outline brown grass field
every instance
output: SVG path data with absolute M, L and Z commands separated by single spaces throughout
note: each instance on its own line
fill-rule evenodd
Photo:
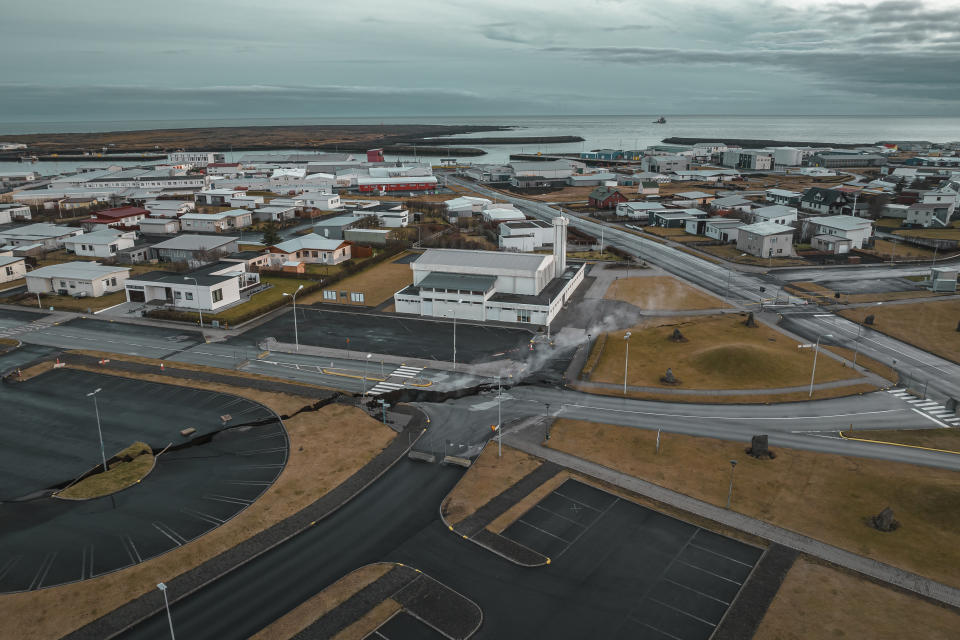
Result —
M 744 317 L 738 314 L 668 320 L 655 327 L 640 325 L 631 329 L 628 385 L 671 388 L 698 389 L 761 389 L 800 386 L 809 383 L 814 355 L 810 350 L 799 351 L 795 340 L 765 325 L 750 329 L 744 326 Z M 593 382 L 622 383 L 624 378 L 625 350 L 624 330 L 608 334 L 596 367 L 589 379 Z M 857 378 L 861 376 L 835 359 L 821 355 L 817 361 L 817 383 Z M 669 366 L 680 383 L 676 385 L 665 385 L 659 381 Z M 680 330 L 688 342 L 673 342 L 670 338 L 675 328 Z M 593 348 L 600 349 L 599 339 Z
M 727 304 L 718 298 L 685 283 L 671 276 L 651 276 L 642 277 L 619 278 L 610 285 L 604 297 L 610 299 L 624 301 L 646 310 L 695 310 L 729 308 Z
M 791 568 L 752 640 L 807 640 L 813 638 L 868 638 L 872 640 L 898 640 L 915 637 L 925 640 L 948 640 L 956 637 L 960 624 L 960 615 L 957 611 L 884 586 L 839 569 L 799 558 Z
M 960 318 L 960 300 L 950 300 L 888 305 L 875 307 L 842 310 L 839 315 L 861 323 L 867 315 L 875 315 L 875 322 L 870 328 L 955 362 L 960 362 L 960 332 L 956 331 Z M 917 329 L 917 318 L 923 318 L 923 331 Z
M 703 393 L 678 395 L 665 390 L 660 392 L 628 390 L 626 397 L 635 399 L 668 402 L 705 404 L 760 404 L 802 402 L 851 396 L 878 391 L 879 387 L 869 383 L 862 383 L 827 389 L 815 389 L 811 398 L 806 391 L 771 393 L 751 393 L 732 395 L 710 394 L 707 390 Z M 622 388 L 595 388 L 573 382 L 571 388 L 599 395 L 623 397 Z
M 948 295 L 947 293 L 937 293 L 926 290 L 869 293 L 859 294 L 845 294 L 841 290 L 839 299 L 835 297 L 837 290 L 829 288 L 814 282 L 794 282 L 787 287 L 793 294 L 814 301 L 818 301 L 824 304 L 852 304 L 870 302 L 882 302 L 909 299 L 932 298 Z
M 541 465 L 542 461 L 521 451 L 507 447 L 503 448 L 503 456 L 498 458 L 496 443 L 491 441 L 470 468 L 471 483 L 459 482 L 443 502 L 442 509 L 446 522 L 452 525 L 460 522 L 495 497 L 513 485 L 529 473 Z
M 555 422 L 547 445 L 719 506 L 725 505 L 730 471 L 729 459 L 737 459 L 732 506 L 736 511 L 815 538 L 836 546 L 960 587 L 960 575 L 954 570 L 960 564 L 960 495 L 956 490 L 956 472 L 885 461 L 775 448 L 777 459 L 763 462 L 745 454 L 746 443 L 666 433 L 661 436 L 661 455 L 655 455 L 656 431 L 562 419 Z M 865 520 L 889 505 L 902 526 L 890 534 L 871 529 Z
M 680 243 L 692 243 L 710 241 L 710 238 L 687 233 L 683 228 L 671 228 L 652 226 L 648 226 L 643 228 L 646 233 Z
M 376 306 L 391 298 L 397 292 L 413 282 L 412 275 L 412 270 L 409 264 L 396 264 L 397 256 L 338 282 L 331 287 L 337 291 L 364 292 L 364 303 L 350 303 L 350 299 L 324 300 L 322 291 L 317 291 L 307 295 L 297 301 L 306 304 L 321 302 L 333 302 L 345 304 Z
M 291 638 L 362 589 L 389 572 L 393 567 L 393 563 L 377 563 L 364 566 L 346 575 L 288 613 L 275 621 L 250 638 L 250 640 L 284 640 Z
M 357 408 L 337 404 L 326 406 L 317 412 L 301 414 L 284 422 L 291 443 L 288 464 L 278 479 L 256 502 L 229 522 L 194 541 L 161 556 L 121 571 L 78 583 L 38 591 L 0 596 L 0 615 L 5 627 L 19 629 L 18 639 L 29 640 L 59 637 L 109 612 L 128 601 L 154 589 L 157 582 L 168 580 L 206 561 L 307 506 L 341 483 L 375 456 L 395 437 L 395 433 Z M 297 400 L 295 396 L 258 391 L 242 394 L 251 399 L 262 402 L 276 411 L 291 407 Z M 227 392 L 238 393 L 238 388 L 222 385 Z M 195 386 L 197 381 L 181 380 L 184 386 Z M 301 397 L 299 407 L 313 401 Z M 270 396 L 277 396 L 271 403 Z
M 859 439 L 918 447 L 930 448 L 953 452 L 960 454 L 960 430 L 953 428 L 948 429 L 937 428 L 933 429 L 885 430 L 851 430 L 842 432 L 845 437 L 852 439 Z
M 768 259 L 749 255 L 743 255 L 742 251 L 738 250 L 734 244 L 725 244 L 723 245 L 706 245 L 697 247 L 698 250 L 724 260 L 730 261 L 735 263 L 759 266 L 781 267 L 788 266 L 802 266 L 811 264 L 808 261 L 800 257 L 785 257 Z
M 114 493 L 141 481 L 154 468 L 154 456 L 150 447 L 146 443 L 137 442 L 117 453 L 116 457 L 131 456 L 133 460 L 127 461 L 122 460 L 109 464 L 108 471 L 88 477 L 67 488 L 56 493 L 57 497 L 67 499 L 90 499 Z

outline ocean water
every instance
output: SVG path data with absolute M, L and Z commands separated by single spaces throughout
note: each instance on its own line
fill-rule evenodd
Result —
M 487 155 L 468 159 L 473 162 L 506 162 L 510 154 L 575 152 L 599 148 L 640 148 L 661 142 L 665 137 L 745 138 L 844 143 L 871 143 L 882 140 L 925 140 L 943 142 L 960 140 L 960 117 L 850 116 L 753 116 L 707 115 L 673 116 L 665 113 L 666 124 L 652 123 L 661 113 L 639 116 L 547 116 L 342 118 L 261 118 L 206 120 L 152 120 L 16 123 L 0 123 L 0 140 L 7 134 L 115 131 L 223 126 L 355 124 L 402 124 L 493 125 L 514 127 L 510 131 L 475 133 L 463 137 L 553 136 L 570 135 L 584 137 L 583 143 L 524 145 L 499 145 L 483 147 Z M 70 170 L 79 163 L 47 163 L 30 165 L 36 170 L 46 174 Z M 0 171 L 21 169 L 24 165 L 16 163 L 0 163 Z M 244 151 L 235 149 L 233 156 L 237 159 Z

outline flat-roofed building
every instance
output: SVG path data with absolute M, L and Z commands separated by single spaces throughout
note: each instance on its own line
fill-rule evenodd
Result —
M 106 258 L 113 258 L 122 250 L 133 247 L 136 243 L 136 232 L 126 232 L 109 229 L 84 234 L 70 238 L 64 241 L 65 249 L 79 256 Z
M 798 220 L 798 211 L 794 208 L 782 205 L 771 205 L 764 207 L 756 208 L 750 214 L 753 223 L 768 221 L 783 225 L 789 225 Z
M 225 255 L 236 253 L 238 249 L 238 237 L 231 237 L 191 234 L 183 234 L 156 244 L 152 248 L 154 254 L 160 262 L 184 262 L 192 266 L 213 262 Z
M 64 240 L 83 233 L 83 229 L 44 223 L 36 223 L 0 231 L 0 246 L 8 245 L 16 247 L 17 246 L 39 244 L 43 246 L 44 250 L 51 251 L 63 247 Z
M 505 221 L 498 226 L 499 244 L 500 249 L 523 252 L 532 252 L 552 243 L 554 235 L 553 225 L 542 220 Z
M 28 221 L 32 219 L 32 214 L 30 206 L 18 203 L 0 203 L 0 224 L 8 224 L 13 221 Z
M 234 209 L 217 213 L 208 214 L 194 213 L 186 214 L 180 217 L 181 228 L 184 232 L 219 233 L 232 231 L 244 228 L 252 224 L 252 212 L 242 209 Z
M 27 289 L 31 293 L 66 295 L 78 297 L 96 297 L 122 290 L 130 271 L 127 267 L 107 266 L 92 261 L 73 261 L 34 269 L 26 274 Z
M 737 249 L 751 255 L 764 258 L 777 257 L 788 257 L 793 255 L 793 242 L 794 228 L 771 222 L 760 222 L 738 228 Z
M 25 257 L 19 256 L 5 255 L 7 256 L 0 256 L 0 283 L 7 283 L 24 277 L 26 273 L 26 268 Z
M 212 312 L 219 311 L 239 303 L 252 292 L 261 288 L 258 273 L 247 271 L 245 263 L 240 261 L 223 261 L 188 272 L 153 271 L 127 279 L 124 287 L 128 302 L 141 302 L 146 303 L 159 301 L 174 309 L 195 310 Z

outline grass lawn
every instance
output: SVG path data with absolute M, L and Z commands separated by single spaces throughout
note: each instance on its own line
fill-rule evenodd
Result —
M 40 298 L 42 306 L 45 310 L 52 306 L 55 310 L 83 312 L 101 310 L 125 302 L 126 298 L 125 290 L 115 292 L 98 297 L 90 297 L 76 298 L 71 296 L 51 295 L 41 294 Z M 15 303 L 23 306 L 37 308 L 37 295 L 32 293 Z
M 395 293 L 413 282 L 413 273 L 409 264 L 396 264 L 394 260 L 399 259 L 399 255 L 339 281 L 330 287 L 337 291 L 362 292 L 364 296 L 364 303 L 349 303 L 350 298 L 337 298 L 337 300 L 324 300 L 322 291 L 317 291 L 304 296 L 302 300 L 304 304 L 320 302 L 376 306 L 392 298 Z
M 956 637 L 960 624 L 960 615 L 956 611 L 870 581 L 843 570 L 799 558 L 791 568 L 755 634 L 752 640 L 806 640 L 810 638 L 869 638 L 873 640 L 899 640 L 917 635 L 925 640 L 947 640 Z
M 783 392 L 779 393 L 752 393 L 733 395 L 724 395 L 712 394 L 706 391 L 702 393 L 677 395 L 666 391 L 642 391 L 628 390 L 626 397 L 635 399 L 697 404 L 762 404 L 796 402 L 844 397 L 877 391 L 879 389 L 875 384 L 863 383 L 839 387 L 814 390 L 812 397 L 808 395 L 808 391 Z M 614 388 L 597 388 L 578 383 L 572 383 L 571 388 L 593 394 L 623 397 L 622 388 L 618 385 Z
M 685 243 L 706 242 L 712 241 L 707 237 L 688 233 L 682 228 L 667 228 L 655 226 L 648 226 L 643 229 L 649 234 L 669 239 L 675 242 Z
M 789 266 L 802 266 L 811 264 L 806 260 L 799 257 L 774 258 L 770 259 L 753 256 L 748 254 L 746 255 L 733 244 L 726 244 L 722 245 L 706 245 L 697 247 L 696 249 L 725 260 L 741 264 L 760 266 L 780 267 Z
M 942 229 L 902 229 L 894 232 L 895 235 L 907 237 L 960 240 L 960 228 L 953 227 Z
M 864 251 L 882 258 L 889 259 L 892 255 L 895 259 L 902 258 L 932 259 L 934 251 L 925 247 L 908 244 L 904 242 L 895 242 L 878 238 L 874 238 L 874 245 L 872 249 L 864 249 Z M 957 230 L 957 239 L 960 239 L 960 230 Z
M 227 550 L 312 503 L 340 484 L 380 452 L 397 434 L 355 407 L 333 403 L 315 412 L 306 412 L 284 421 L 291 442 L 288 463 L 278 480 L 258 500 L 232 520 L 198 539 L 161 556 L 127 569 L 82 582 L 38 591 L 0 596 L 0 617 L 8 628 L 17 628 L 20 640 L 28 640 L 61 637 L 132 599 L 154 590 L 157 582 L 168 580 Z M 265 404 L 278 413 L 289 413 L 316 400 L 286 394 L 278 394 L 228 385 L 173 378 L 164 374 L 161 381 L 192 388 L 206 388 L 239 394 Z
M 956 331 L 960 317 L 960 300 L 937 301 L 842 310 L 839 315 L 861 323 L 867 315 L 874 315 L 875 321 L 871 328 L 955 362 L 960 362 L 960 334 Z M 922 330 L 918 329 L 918 318 L 923 318 Z
M 314 596 L 272 623 L 250 638 L 250 640 L 278 640 L 291 638 L 317 620 L 341 604 L 349 598 L 390 571 L 395 565 L 391 563 L 376 563 L 359 568 L 343 577 Z
M 205 325 L 213 321 L 217 321 L 222 325 L 234 325 L 262 314 L 275 308 L 278 302 L 284 299 L 283 293 L 294 293 L 301 284 L 305 287 L 316 284 L 316 281 L 303 278 L 294 278 L 271 276 L 261 276 L 261 282 L 274 285 L 270 288 L 253 295 L 248 301 L 216 313 L 203 312 L 203 320 Z M 199 314 L 177 309 L 181 316 L 199 322 Z M 298 296 L 298 303 L 304 299 Z
M 547 445 L 719 506 L 725 505 L 730 472 L 729 460 L 737 459 L 732 504 L 733 510 L 812 537 L 865 556 L 909 570 L 954 586 L 960 586 L 960 497 L 956 490 L 957 474 L 952 471 L 893 462 L 810 452 L 776 447 L 777 459 L 763 462 L 745 454 L 746 443 L 668 433 L 661 435 L 661 455 L 655 455 L 656 431 L 562 419 L 555 422 Z M 891 533 L 878 532 L 867 525 L 867 519 L 889 505 L 902 527 Z
M 448 495 L 442 505 L 441 510 L 447 523 L 452 525 L 458 523 L 473 513 L 479 508 L 523 478 L 527 474 L 540 466 L 542 461 L 516 449 L 504 448 L 502 457 L 497 457 L 497 444 L 491 441 L 470 468 L 471 482 L 460 482 Z
M 654 310 L 689 310 L 726 308 L 730 307 L 720 299 L 699 290 L 671 276 L 652 276 L 646 277 L 619 278 L 610 285 L 604 298 L 628 302 L 643 309 Z
M 0 283 L 0 291 L 3 291 L 19 287 L 24 286 L 26 282 L 25 278 L 18 279 L 2 283 Z
M 744 315 L 732 314 L 665 321 L 657 326 L 641 325 L 631 329 L 628 385 L 696 389 L 759 389 L 801 386 L 809 383 L 814 355 L 810 349 L 798 350 L 796 341 L 765 325 L 750 329 L 744 326 Z M 624 331 L 608 333 L 605 341 L 599 339 L 593 348 L 603 350 L 590 378 L 591 382 L 623 383 L 625 352 Z M 861 377 L 838 361 L 821 354 L 817 362 L 817 383 Z M 669 366 L 681 384 L 668 386 L 659 381 Z M 670 338 L 675 328 L 680 330 L 687 342 L 673 342 Z
M 69 499 L 90 499 L 114 493 L 141 481 L 154 467 L 154 456 L 150 447 L 146 443 L 136 442 L 115 455 L 122 459 L 109 465 L 109 471 L 90 476 L 56 494 L 57 497 Z M 128 461 L 123 461 L 125 457 L 133 458 Z

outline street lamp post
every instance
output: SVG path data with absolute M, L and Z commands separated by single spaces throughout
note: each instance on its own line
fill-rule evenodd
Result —
M 296 291 L 292 294 L 285 292 L 281 295 L 292 298 L 293 308 L 294 327 L 295 337 L 296 351 L 299 352 L 298 327 L 297 323 L 296 306 L 296 297 L 299 292 L 303 289 L 303 285 L 301 284 Z
M 366 389 L 367 381 L 367 367 L 369 362 L 372 357 L 372 353 L 368 353 L 364 361 L 363 386 L 363 396 L 367 396 L 367 387 Z
M 733 482 L 734 476 L 734 470 L 737 464 L 737 460 L 730 460 L 731 469 L 729 482 L 727 499 L 726 504 L 726 508 L 730 509 L 731 505 L 732 493 Z
M 625 357 L 624 375 L 623 392 L 625 396 L 627 392 L 628 359 L 629 361 L 629 340 L 631 336 L 631 332 L 627 331 L 624 336 L 626 346 Z
M 86 394 L 88 397 L 92 397 L 94 402 L 96 419 L 103 467 L 104 472 L 108 471 L 107 463 L 105 457 L 105 452 L 102 434 L 101 422 L 96 395 L 103 389 L 99 388 L 90 393 Z
M 813 363 L 811 379 L 809 391 L 808 398 L 812 398 L 813 389 L 814 383 L 817 358 L 819 350 L 819 345 L 822 338 L 833 338 L 832 334 L 827 334 L 823 335 L 818 335 L 817 342 L 815 348 L 815 354 Z
M 167 587 L 164 582 L 157 583 L 157 588 L 162 592 L 164 599 L 165 608 L 168 620 L 169 627 L 170 631 L 171 640 L 175 640 L 174 629 L 173 630 L 172 618 L 170 610 L 169 603 L 167 595 Z
M 200 306 L 199 293 L 199 285 L 197 279 L 189 276 L 184 276 L 184 280 L 193 280 L 195 287 L 195 302 L 196 302 L 199 315 L 199 323 L 202 330 L 203 324 L 202 310 Z
M 496 376 L 498 387 L 497 407 L 498 409 L 497 432 L 498 440 L 498 458 L 502 456 L 502 412 L 501 408 L 502 396 L 501 376 Z

